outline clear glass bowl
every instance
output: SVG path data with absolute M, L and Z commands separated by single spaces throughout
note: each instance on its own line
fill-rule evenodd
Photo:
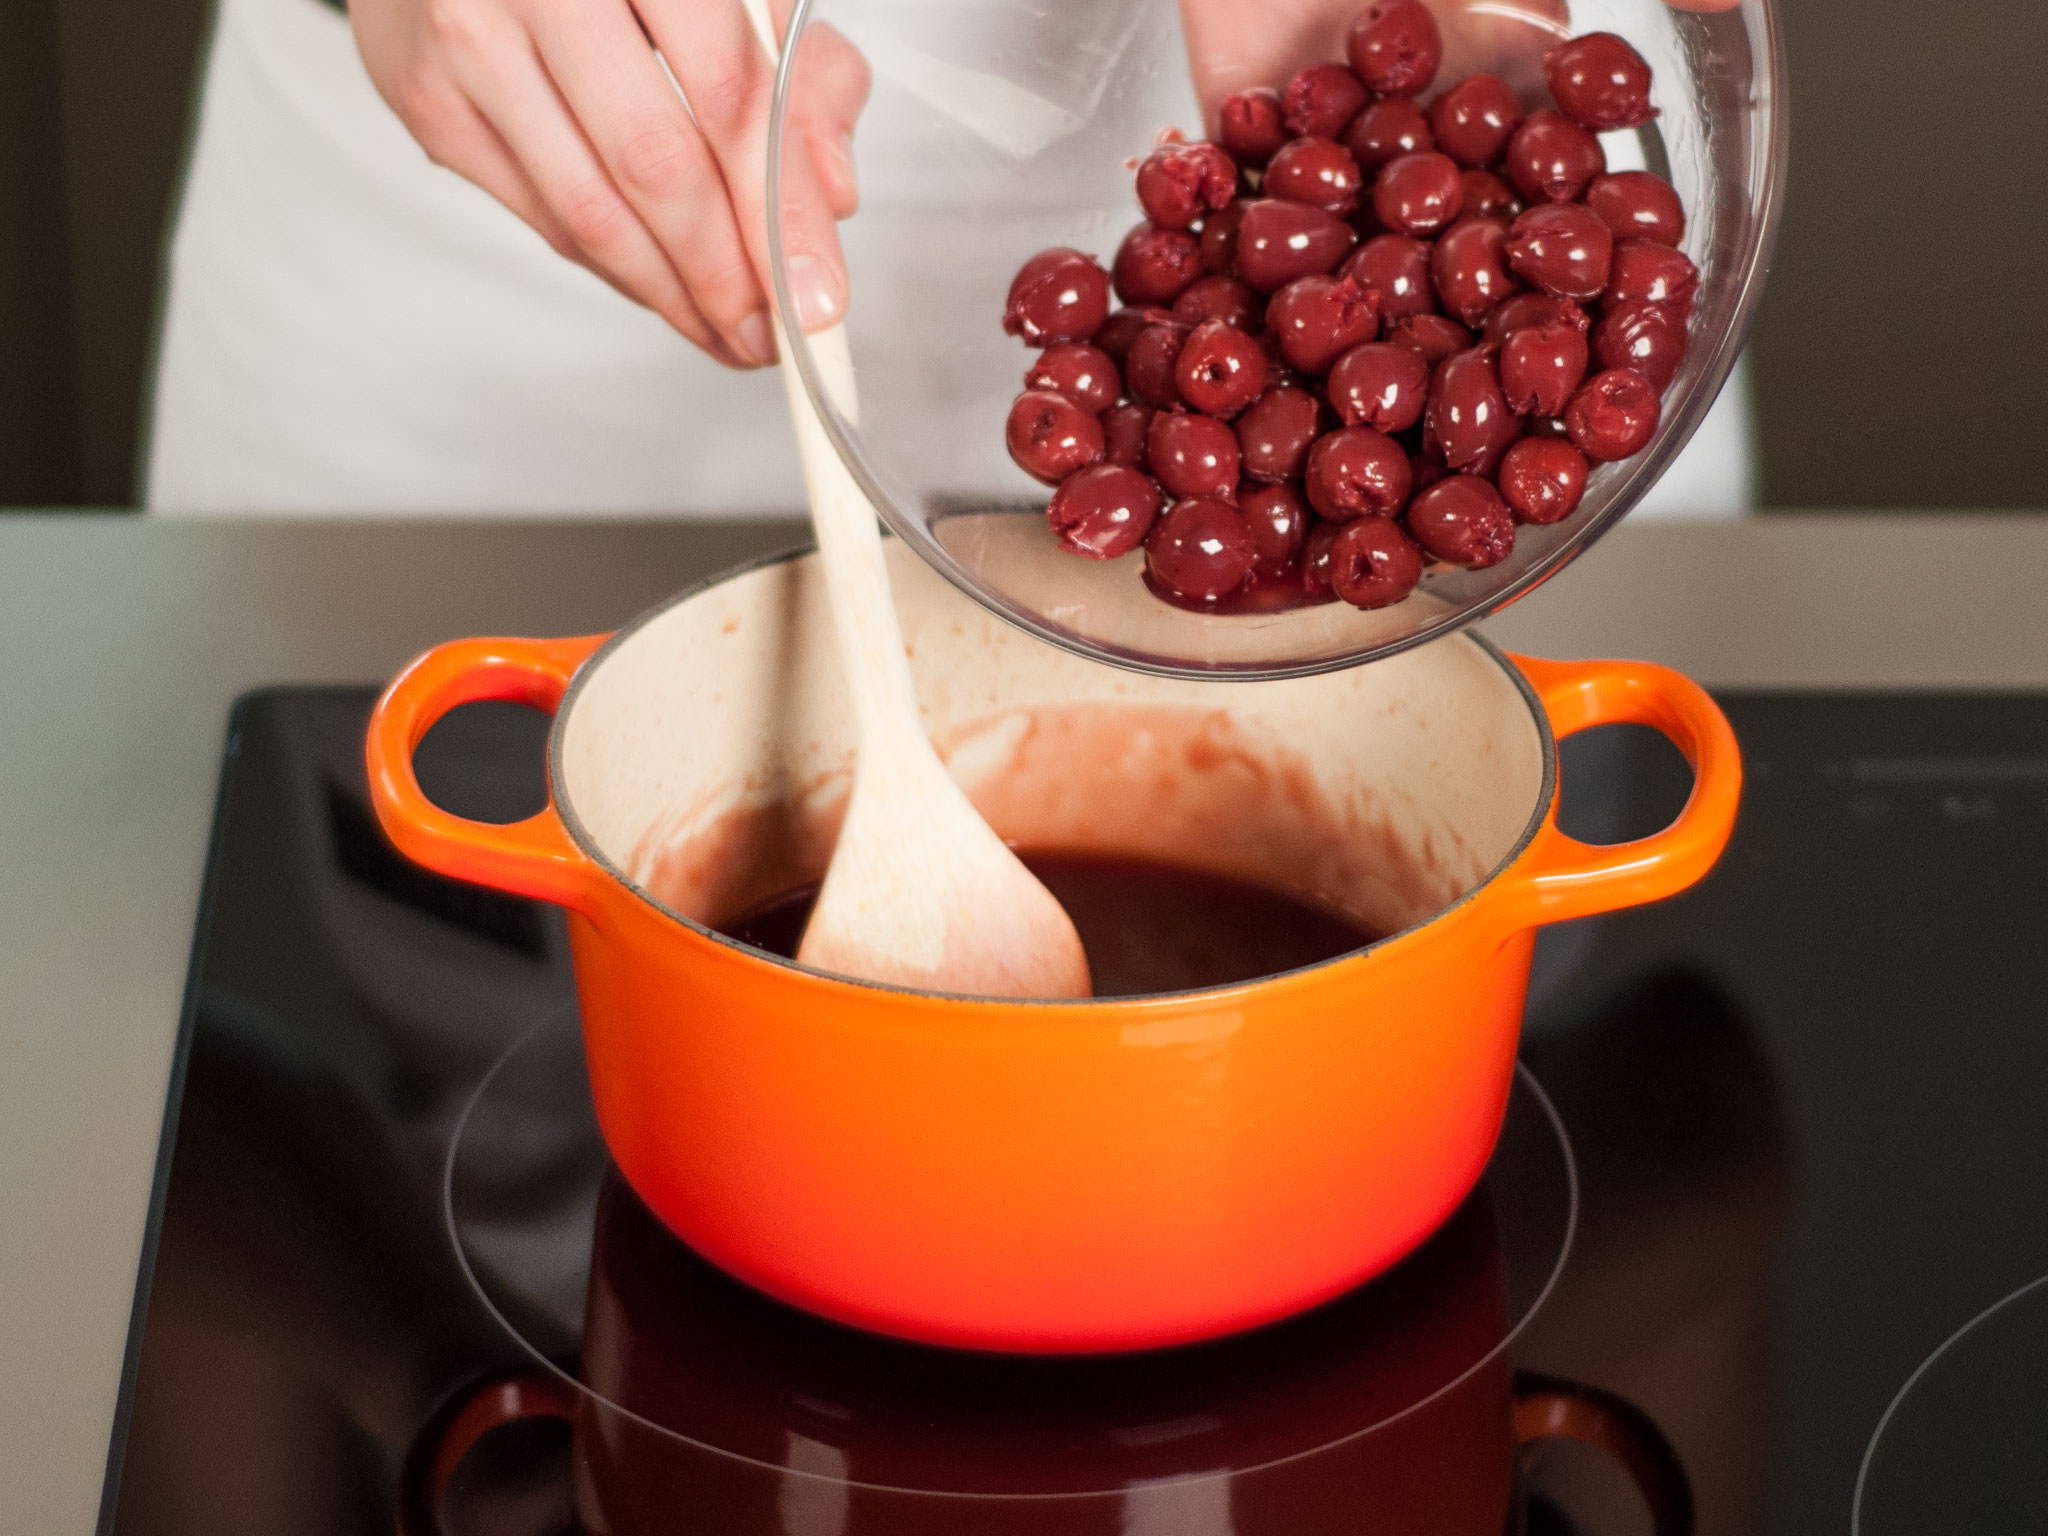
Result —
M 1103 563 L 1061 553 L 1042 515 L 1049 493 L 1009 461 L 1002 428 L 1028 356 L 999 326 L 1009 282 L 1027 255 L 1050 245 L 1076 246 L 1107 261 L 1138 214 L 1130 168 L 1168 125 L 1200 137 L 1202 121 L 1188 74 L 1176 0 L 797 0 L 777 87 L 770 158 L 771 241 L 778 305 L 791 312 L 779 219 L 783 158 L 802 138 L 782 129 L 822 51 L 812 30 L 827 24 L 856 44 L 873 70 L 874 90 L 856 135 L 863 204 L 841 227 L 853 293 L 845 325 L 857 398 L 833 400 L 811 340 L 794 342 L 795 360 L 839 451 L 892 529 L 970 597 L 1049 641 L 1107 663 L 1173 675 L 1273 677 L 1339 668 L 1390 654 L 1486 617 L 1554 574 L 1632 508 L 1692 436 L 1735 361 L 1766 267 L 1786 160 L 1783 57 L 1773 0 L 1749 0 L 1718 14 L 1680 10 L 1660 0 L 1519 0 L 1432 0 L 1447 42 L 1441 81 L 1489 68 L 1514 83 L 1527 108 L 1545 101 L 1540 56 L 1558 38 L 1602 29 L 1625 35 L 1653 66 L 1656 118 L 1646 127 L 1602 136 L 1610 169 L 1648 168 L 1674 182 L 1689 214 L 1684 249 L 1702 272 L 1688 358 L 1664 397 L 1658 436 L 1632 460 L 1596 467 L 1580 509 L 1558 526 L 1520 528 L 1512 556 L 1485 571 L 1435 567 L 1406 602 L 1371 612 L 1337 602 L 1268 614 L 1208 615 L 1166 605 L 1143 584 L 1140 553 Z M 1332 0 L 1333 37 L 1363 0 Z

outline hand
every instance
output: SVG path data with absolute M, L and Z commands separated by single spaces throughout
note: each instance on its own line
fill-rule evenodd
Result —
M 765 202 L 767 144 L 774 66 L 738 0 L 351 0 L 350 13 L 360 52 L 379 91 L 434 161 L 480 185 L 540 233 L 556 250 L 589 268 L 723 362 L 748 368 L 773 362 Z M 829 27 L 813 26 L 804 33 L 806 93 L 793 112 L 802 137 L 785 164 L 783 226 L 800 325 L 813 331 L 839 318 L 848 287 L 834 220 L 851 215 L 858 200 L 850 136 L 869 89 L 868 67 L 854 48 Z M 777 31 L 786 29 L 791 0 L 771 0 Z
M 1368 0 L 1180 0 L 1193 78 L 1210 133 L 1223 97 L 1238 90 L 1282 84 L 1299 69 L 1316 63 L 1344 60 L 1348 26 Z M 1482 70 L 1497 73 L 1522 89 L 1540 81 L 1540 50 L 1570 18 L 1566 0 L 1516 0 L 1512 7 L 1466 0 L 1446 0 L 1433 6 L 1444 25 L 1446 51 L 1440 82 Z M 1741 0 L 1667 0 L 1676 9 L 1698 11 L 1732 10 Z

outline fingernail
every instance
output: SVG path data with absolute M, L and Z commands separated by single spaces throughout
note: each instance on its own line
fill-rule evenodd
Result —
M 837 320 L 843 311 L 844 300 L 841 281 L 836 272 L 822 259 L 814 255 L 802 254 L 793 257 L 788 268 L 789 285 L 795 297 L 799 323 L 806 332 L 819 329 Z
M 736 327 L 733 341 L 742 361 L 758 366 L 767 366 L 776 360 L 776 348 L 771 324 L 767 311 L 758 311 L 744 318 Z
M 859 197 L 858 180 L 853 156 L 851 136 L 842 134 L 826 139 L 823 144 L 821 174 L 837 184 L 847 202 L 857 205 Z

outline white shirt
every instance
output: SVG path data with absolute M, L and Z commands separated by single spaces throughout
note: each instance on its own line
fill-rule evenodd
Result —
M 223 0 L 208 58 L 198 133 L 173 241 L 147 464 L 146 504 L 152 511 L 226 513 L 654 514 L 788 511 L 804 503 L 781 387 L 773 370 L 739 375 L 705 358 L 658 319 L 558 255 L 486 193 L 431 163 L 373 89 L 342 14 L 316 0 Z M 1746 392 L 1739 373 L 1693 442 L 1634 515 L 1740 515 L 1752 500 Z

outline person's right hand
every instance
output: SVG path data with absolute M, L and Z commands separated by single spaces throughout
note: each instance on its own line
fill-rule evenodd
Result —
M 556 250 L 588 267 L 723 362 L 756 367 L 775 360 L 767 280 L 766 155 L 774 66 L 738 0 L 351 0 L 350 14 L 360 51 L 376 87 L 434 161 L 477 183 L 537 230 Z M 805 31 L 805 96 L 791 108 L 801 147 L 784 162 L 783 231 L 800 325 L 812 331 L 839 318 L 847 302 L 847 281 L 834 221 L 851 215 L 858 199 L 850 136 L 870 86 L 867 65 L 849 43 L 826 26 Z M 770 0 L 777 31 L 786 29 L 791 0 Z

